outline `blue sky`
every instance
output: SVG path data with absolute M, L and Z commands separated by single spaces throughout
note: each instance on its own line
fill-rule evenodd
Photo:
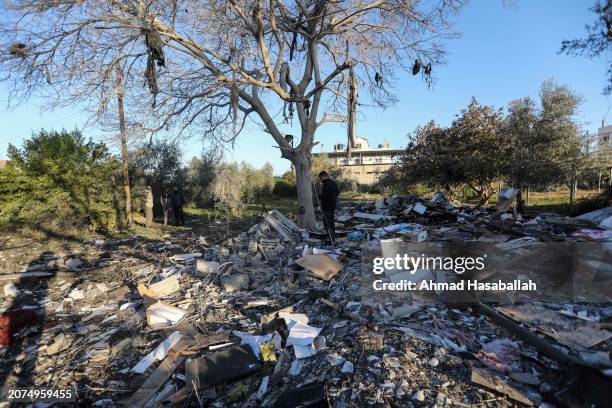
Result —
M 399 103 L 387 109 L 361 108 L 357 125 L 359 136 L 369 138 L 371 146 L 387 140 L 395 147 L 405 146 L 408 134 L 418 125 L 433 119 L 444 125 L 449 124 L 459 110 L 468 104 L 472 96 L 476 96 L 480 103 L 504 107 L 513 99 L 526 96 L 537 97 L 540 86 L 546 79 L 552 78 L 567 85 L 584 97 L 579 119 L 588 131 L 596 131 L 603 117 L 608 123 L 612 122 L 611 100 L 600 93 L 605 84 L 606 62 L 604 58 L 591 60 L 557 54 L 562 40 L 585 36 L 584 25 L 592 22 L 594 16 L 588 9 L 594 1 L 586 0 L 517 0 L 513 6 L 504 6 L 503 0 L 471 0 L 457 19 L 457 30 L 463 37 L 447 42 L 447 66 L 434 67 L 435 85 L 431 90 L 420 80 L 405 73 L 399 74 L 398 87 Z M 8 142 L 20 145 L 24 137 L 29 137 L 33 131 L 41 128 L 72 129 L 83 124 L 84 118 L 77 109 L 62 109 L 51 112 L 40 111 L 41 101 L 32 100 L 25 106 L 10 110 L 6 109 L 8 96 L 6 87 L 0 83 L 0 158 L 5 158 Z M 226 156 L 228 160 L 246 161 L 260 167 L 266 162 L 271 162 L 277 175 L 289 168 L 289 163 L 282 159 L 270 136 L 252 129 L 240 136 L 234 149 Z M 327 125 L 318 130 L 317 139 L 327 151 L 334 143 L 345 143 L 346 131 L 342 125 Z M 202 141 L 194 139 L 184 143 L 185 158 L 196 155 L 202 150 Z M 88 130 L 86 134 L 98 136 L 100 131 Z

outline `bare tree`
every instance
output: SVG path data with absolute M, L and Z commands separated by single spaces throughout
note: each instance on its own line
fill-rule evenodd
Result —
M 394 73 L 403 71 L 421 75 L 430 82 L 432 67 L 442 62 L 443 52 L 441 41 L 454 35 L 449 19 L 462 5 L 462 0 L 300 0 L 290 1 L 268 0 L 148 0 L 23 0 L 6 0 L 4 8 L 5 22 L 0 31 L 2 52 L 0 66 L 6 80 L 12 82 L 14 101 L 19 102 L 36 91 L 42 91 L 60 103 L 72 103 L 76 99 L 104 105 L 112 95 L 112 70 L 119 63 L 125 76 L 124 93 L 132 101 L 125 106 L 142 114 L 142 128 L 151 131 L 173 128 L 179 134 L 201 134 L 224 142 L 233 141 L 248 120 L 272 136 L 283 158 L 290 160 L 296 171 L 299 204 L 306 209 L 303 226 L 314 226 L 310 163 L 315 133 L 320 126 L 339 117 L 330 113 L 346 110 L 350 70 L 371 100 L 383 107 L 396 101 Z M 295 117 L 300 133 L 293 147 L 286 139 L 283 130 Z M 136 80 L 144 73 L 144 81 Z

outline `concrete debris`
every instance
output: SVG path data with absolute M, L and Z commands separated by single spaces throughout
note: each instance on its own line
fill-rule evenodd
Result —
M 18 296 L 19 291 L 17 287 L 12 283 L 7 283 L 9 284 L 4 285 L 3 292 L 4 290 L 4 296 L 10 298 L 14 298 Z
M 80 266 L 82 265 L 82 261 L 78 258 L 69 258 L 65 263 L 65 268 L 72 271 L 78 271 Z
M 498 206 L 474 207 L 452 203 L 441 192 L 428 199 L 411 196 L 381 198 L 375 201 L 347 203 L 337 212 L 335 246 L 324 246 L 325 232 L 302 230 L 279 211 L 272 211 L 232 236 L 168 235 L 158 240 L 137 236 L 115 240 L 99 239 L 80 243 L 80 250 L 61 255 L 47 254 L 11 269 L 22 273 L 0 274 L 4 290 L 0 305 L 0 382 L 15 386 L 25 374 L 36 387 L 77 387 L 82 406 L 209 406 L 213 407 L 380 406 L 561 406 L 575 396 L 586 406 L 598 406 L 601 389 L 610 389 L 612 332 L 610 251 L 612 210 L 604 209 L 570 220 L 553 214 L 518 214 L 515 206 L 516 188 L 500 191 Z M 521 290 L 469 292 L 439 290 L 396 292 L 373 290 L 375 278 L 386 284 L 437 282 L 457 284 L 474 278 L 485 282 L 523 278 L 545 277 L 550 280 L 536 298 Z M 453 274 L 431 265 L 408 271 L 394 265 L 373 274 L 374 260 L 404 253 L 420 257 L 431 252 L 444 257 L 463 257 L 470 247 L 488 255 L 486 272 Z M 581 258 L 554 258 L 544 245 L 560 246 L 565 254 L 585 253 Z M 558 272 L 565 265 L 571 265 L 570 274 Z M 560 296 L 570 291 L 572 300 Z

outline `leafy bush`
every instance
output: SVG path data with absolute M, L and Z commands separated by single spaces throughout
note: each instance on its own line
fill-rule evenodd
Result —
M 287 198 L 297 198 L 297 186 L 295 182 L 289 181 L 283 178 L 277 178 L 273 190 L 273 194 L 278 197 Z
M 87 141 L 79 131 L 48 132 L 43 130 L 24 143 L 21 149 L 9 144 L 8 154 L 10 159 L 7 165 L 0 170 L 0 224 L 44 226 L 58 230 L 66 228 L 77 228 L 87 225 L 93 230 L 102 231 L 111 231 L 117 227 L 117 213 L 113 203 L 113 196 L 110 184 L 110 175 L 117 170 L 117 164 L 110 155 L 104 144 Z
M 241 210 L 244 206 L 242 198 L 244 185 L 244 181 L 240 173 L 240 168 L 236 163 L 222 164 L 217 167 L 215 178 L 211 186 L 211 190 L 214 196 L 217 207 L 229 212 L 230 214 L 234 214 Z

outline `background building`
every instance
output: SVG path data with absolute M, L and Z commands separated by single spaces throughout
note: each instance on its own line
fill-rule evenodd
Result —
M 597 144 L 598 157 L 605 166 L 607 170 L 608 176 L 608 184 L 612 186 L 612 125 L 605 126 L 602 120 L 602 127 L 598 129 Z M 601 174 L 600 176 L 600 183 L 601 181 Z
M 607 167 L 612 167 L 612 124 L 607 126 L 603 126 L 598 129 L 598 141 L 597 139 L 598 149 L 599 153 L 606 164 Z
M 327 155 L 329 159 L 332 163 L 345 169 L 345 174 L 353 179 L 360 184 L 372 184 L 376 181 L 379 174 L 385 172 L 394 164 L 398 161 L 404 149 L 391 149 L 388 142 L 384 143 L 375 148 L 369 146 L 368 139 L 356 137 L 351 152 L 351 157 L 349 160 L 347 150 L 345 145 L 341 144 L 334 145 L 333 151 L 329 152 L 313 153 L 314 156 Z

